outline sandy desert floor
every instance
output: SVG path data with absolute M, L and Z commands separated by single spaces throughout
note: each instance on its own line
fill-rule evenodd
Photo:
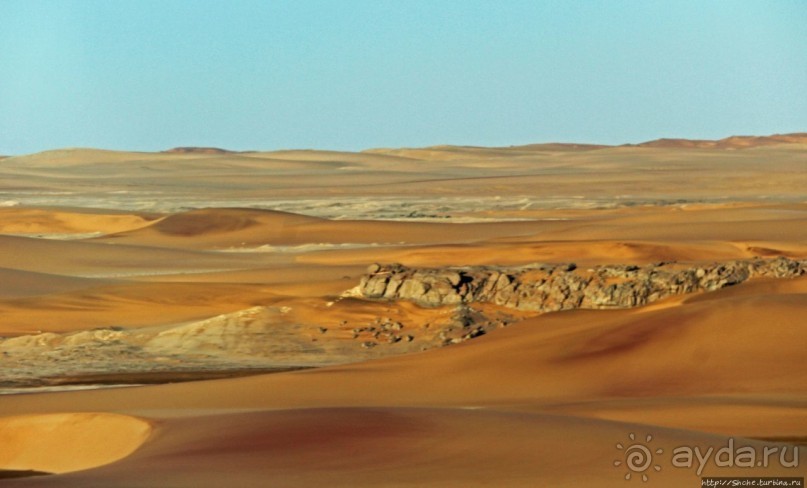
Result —
M 594 486 L 701 486 L 701 476 L 804 476 L 807 472 L 807 276 L 753 279 L 714 291 L 674 295 L 639 307 L 541 313 L 489 303 L 464 307 L 423 307 L 408 300 L 372 300 L 350 293 L 373 262 L 425 267 L 518 266 L 547 263 L 646 265 L 663 262 L 695 267 L 744 259 L 807 258 L 807 134 L 712 141 L 665 140 L 620 147 L 554 144 L 499 148 L 451 147 L 371 150 L 357 153 L 292 151 L 238 153 L 194 150 L 147 154 L 71 148 L 0 160 L 0 485 L 27 487 Z M 674 455 L 697 450 L 712 457 L 687 465 Z M 486 320 L 484 334 L 465 336 L 481 317 Z M 725 446 L 733 460 L 722 466 L 716 452 Z M 637 464 L 628 451 L 650 455 Z

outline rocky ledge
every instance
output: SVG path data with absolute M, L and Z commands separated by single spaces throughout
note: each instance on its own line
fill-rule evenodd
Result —
M 727 262 L 688 267 L 677 263 L 659 263 L 641 266 L 631 265 L 602 265 L 580 270 L 575 264 L 536 264 L 514 268 L 486 266 L 470 267 L 416 268 L 395 264 L 373 264 L 350 294 L 368 299 L 409 300 L 426 307 L 480 303 L 489 303 L 524 310 L 543 312 L 577 309 L 629 308 L 639 306 L 673 295 L 716 290 L 758 277 L 775 278 L 791 278 L 807 274 L 807 261 L 780 257 L 773 259 L 732 260 Z

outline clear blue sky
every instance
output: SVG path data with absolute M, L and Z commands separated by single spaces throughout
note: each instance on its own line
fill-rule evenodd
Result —
M 660 137 L 718 138 L 730 135 L 807 131 L 807 0 L 718 1 L 693 0 L 511 1 L 438 0 L 138 1 L 0 0 L 0 154 L 20 154 L 61 147 L 157 150 L 183 145 L 217 146 L 233 149 L 324 148 L 348 150 L 441 144 L 504 145 L 554 141 L 613 143 L 637 142 Z

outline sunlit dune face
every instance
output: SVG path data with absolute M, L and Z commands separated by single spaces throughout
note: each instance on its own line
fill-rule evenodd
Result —
M 152 429 L 148 422 L 134 417 L 108 413 L 67 413 L 63 414 L 27 415 L 0 418 L 0 472 L 19 472 L 64 473 L 89 469 L 111 463 L 128 456 L 146 441 Z

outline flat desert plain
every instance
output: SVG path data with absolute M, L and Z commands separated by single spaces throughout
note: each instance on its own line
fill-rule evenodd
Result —
M 807 460 L 807 133 L 705 141 L 661 140 L 635 145 L 542 144 L 497 148 L 447 146 L 343 152 L 304 150 L 237 152 L 208 148 L 179 148 L 158 153 L 65 149 L 0 159 L 0 484 L 16 487 L 413 487 L 417 486 L 700 487 L 702 477 L 805 477 Z

